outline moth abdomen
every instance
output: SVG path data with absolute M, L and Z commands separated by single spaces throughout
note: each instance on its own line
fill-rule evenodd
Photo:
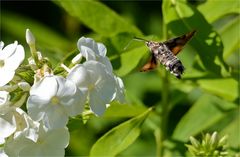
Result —
M 183 73 L 185 69 L 183 65 L 180 60 L 177 60 L 176 62 L 172 64 L 170 62 L 169 67 L 169 71 L 176 76 L 176 77 L 180 79 L 182 74 L 183 74 Z

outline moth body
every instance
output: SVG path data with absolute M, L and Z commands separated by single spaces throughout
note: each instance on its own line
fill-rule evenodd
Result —
M 165 44 L 160 42 L 155 42 L 150 41 L 146 42 L 146 44 L 149 48 L 155 61 L 165 66 L 166 69 L 170 71 L 170 73 L 171 73 L 176 76 L 176 77 L 180 79 L 184 71 L 184 67 L 181 62 L 172 52 Z
M 185 68 L 184 67 L 182 63 L 176 56 L 182 49 L 186 43 L 190 40 L 195 33 L 196 31 L 194 30 L 190 32 L 181 36 L 174 38 L 168 40 L 163 42 L 158 42 L 150 41 L 139 38 L 135 38 L 136 40 L 145 41 L 147 46 L 149 47 L 151 54 L 151 59 L 142 67 L 140 71 L 148 71 L 156 68 L 159 63 L 165 66 L 165 67 L 170 73 L 174 75 L 178 78 L 180 79 L 182 74 L 183 74 Z

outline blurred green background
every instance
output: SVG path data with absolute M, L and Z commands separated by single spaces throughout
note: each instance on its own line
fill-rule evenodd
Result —
M 239 57 L 240 35 L 240 2 L 236 0 L 204 1 L 206 0 L 138 1 L 80 1 L 1 1 L 1 39 L 6 45 L 16 40 L 24 46 L 28 57 L 30 54 L 29 49 L 25 41 L 25 31 L 28 27 L 36 37 L 37 49 L 50 59 L 55 68 L 60 61 L 66 62 L 63 58 L 71 53 L 77 54 L 76 45 L 77 41 L 81 36 L 90 37 L 105 44 L 108 50 L 107 54 L 113 65 L 115 73 L 123 79 L 126 90 L 126 104 L 122 105 L 114 102 L 103 117 L 90 117 L 85 125 L 81 120 L 71 119 L 68 126 L 71 132 L 71 140 L 66 152 L 66 156 L 88 156 L 93 144 L 108 131 L 123 122 L 142 113 L 149 107 L 155 106 L 156 109 L 146 120 L 141 129 L 141 134 L 132 144 L 118 154 L 118 156 L 154 156 L 159 155 L 158 144 L 158 129 L 164 132 L 163 144 L 164 156 L 185 156 L 189 155 L 184 144 L 188 142 L 189 135 L 201 137 L 201 133 L 217 131 L 222 135 L 229 134 L 229 151 L 233 154 L 239 151 L 240 142 L 239 127 Z M 198 30 L 196 36 L 189 42 L 178 56 L 186 68 L 185 73 L 182 80 L 178 80 L 161 66 L 156 70 L 146 73 L 140 73 L 139 69 L 149 56 L 149 52 L 144 43 L 133 41 L 126 50 L 124 49 L 135 35 L 150 40 L 162 41 L 184 34 L 194 29 Z M 108 147 L 107 144 L 101 147 Z

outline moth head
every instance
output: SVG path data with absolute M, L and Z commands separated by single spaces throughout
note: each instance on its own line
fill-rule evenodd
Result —
M 145 42 L 147 46 L 151 49 L 155 47 L 159 47 L 161 43 L 152 41 L 147 41 Z

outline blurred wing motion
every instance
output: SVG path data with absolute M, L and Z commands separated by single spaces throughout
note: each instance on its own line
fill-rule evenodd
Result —
M 148 62 L 142 67 L 140 71 L 143 72 L 148 71 L 157 67 L 157 61 L 153 54 L 152 53 L 151 58 L 149 61 L 150 62 Z
M 187 42 L 191 39 L 194 34 L 195 34 L 196 30 L 192 31 L 186 34 L 179 37 L 174 38 L 166 41 L 162 43 L 164 44 L 171 50 L 174 55 L 177 55 L 182 49 Z

